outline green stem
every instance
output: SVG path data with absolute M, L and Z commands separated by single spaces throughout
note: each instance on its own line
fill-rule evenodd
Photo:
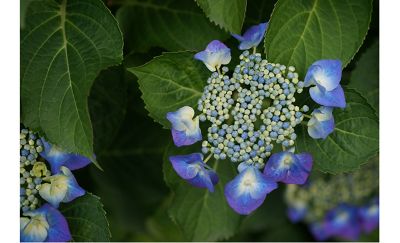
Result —
M 256 47 L 253 47 L 253 54 L 256 54 Z
M 211 152 L 206 159 L 205 158 L 204 163 L 207 163 L 210 158 L 211 158 L 213 154 Z
M 313 118 L 309 115 L 305 114 L 302 115 L 305 117 L 310 119 Z

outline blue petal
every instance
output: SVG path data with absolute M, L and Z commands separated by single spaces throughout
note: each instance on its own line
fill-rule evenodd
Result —
M 49 225 L 48 236 L 46 240 L 48 242 L 64 242 L 71 241 L 72 239 L 68 224 L 66 220 L 62 214 L 56 209 L 50 205 L 48 204 L 44 204 L 40 209 L 46 212 L 46 217 Z
M 317 223 L 312 223 L 310 226 L 310 230 L 312 234 L 317 241 L 324 241 L 330 237 L 330 233 L 328 231 L 324 222 L 315 222 Z
M 262 24 L 251 26 L 242 36 L 235 34 L 231 35 L 242 43 L 239 44 L 239 49 L 242 50 L 246 50 L 255 47 L 257 47 L 262 40 L 268 26 L 268 23 L 260 23 Z
M 379 227 L 379 205 L 377 201 L 369 205 L 359 208 L 359 216 L 360 218 L 361 226 L 364 232 L 369 233 L 371 232 L 375 229 Z
M 268 179 L 257 169 L 253 167 L 250 167 L 244 170 L 225 186 L 225 196 L 231 208 L 235 211 L 240 214 L 248 215 L 256 209 L 262 204 L 265 199 L 266 195 L 273 190 L 277 188 L 277 184 L 275 182 Z
M 214 192 L 214 185 L 218 183 L 219 180 L 217 175 L 214 171 L 202 169 L 193 179 L 189 179 L 188 182 L 192 185 L 196 187 L 203 188 L 207 188 L 210 192 Z
M 311 170 L 312 164 L 312 158 L 310 154 L 300 154 L 296 155 L 289 152 L 284 151 L 282 152 L 273 154 L 269 159 L 264 169 L 264 175 L 265 175 L 275 181 L 279 181 L 288 184 L 304 184 L 308 177 Z
M 332 235 L 345 239 L 350 240 L 356 240 L 359 238 L 361 231 L 360 225 L 358 219 L 357 209 L 352 206 L 344 204 L 339 205 L 339 206 L 328 212 L 325 219 L 328 232 Z
M 40 138 L 43 144 L 44 150 L 39 154 L 47 161 L 48 161 L 51 167 L 52 174 L 58 174 L 61 166 L 67 166 L 70 170 L 74 170 L 82 168 L 91 163 L 91 160 L 83 156 L 77 154 L 69 153 L 63 151 L 59 148 L 50 144 L 44 138 Z
M 214 71 L 222 65 L 228 64 L 230 62 L 231 58 L 230 49 L 225 45 L 221 42 L 217 40 L 212 40 L 207 46 L 205 50 L 196 54 L 195 54 L 194 58 L 203 62 L 210 71 Z
M 335 127 L 334 118 L 332 114 L 332 108 L 330 107 L 321 107 L 317 109 L 316 109 L 312 112 L 312 116 L 307 125 L 308 127 L 308 132 L 311 137 L 315 139 L 321 139 L 319 138 L 325 139 L 329 134 L 333 132 Z
M 310 84 L 317 83 L 323 87 L 327 91 L 331 91 L 335 89 L 339 84 L 341 79 L 342 73 L 342 66 L 340 60 L 321 60 L 314 62 L 308 70 L 306 76 L 305 81 L 305 85 L 307 88 Z
M 198 173 L 200 170 L 202 166 L 199 164 L 203 163 L 203 157 L 201 153 L 191 153 L 193 154 L 186 155 L 182 155 L 170 156 L 169 159 L 174 169 L 181 178 L 186 179 L 191 179 L 195 177 Z M 195 166 L 192 165 L 197 165 L 197 170 Z
M 69 169 L 65 167 L 61 167 L 61 171 L 64 172 L 62 173 L 68 177 L 68 189 L 64 198 L 62 202 L 69 202 L 73 200 L 78 197 L 82 196 L 85 194 L 85 190 L 79 186 L 76 180 L 73 175 Z
M 345 99 L 344 92 L 341 86 L 339 84 L 334 90 L 330 91 L 326 91 L 321 85 L 317 84 L 317 85 L 309 89 L 309 92 L 312 99 L 319 104 L 324 106 L 333 107 L 345 108 L 346 107 L 346 103 Z
M 194 114 L 194 109 L 188 106 L 184 106 L 176 111 L 167 113 L 166 118 L 171 122 L 172 126 L 171 132 L 173 137 L 173 140 L 176 146 L 180 147 L 181 146 L 194 144 L 196 142 L 202 140 L 201 131 L 199 125 L 199 118 L 197 117 L 193 120 Z

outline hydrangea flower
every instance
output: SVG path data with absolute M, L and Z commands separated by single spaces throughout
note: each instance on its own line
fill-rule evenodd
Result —
M 69 202 L 85 194 L 85 190 L 79 186 L 70 170 L 66 167 L 62 166 L 59 173 L 55 175 L 45 178 L 44 181 L 48 181 L 51 183 L 43 183 L 40 188 L 39 193 L 41 197 L 47 201 L 53 206 L 57 208 L 60 202 Z
M 31 211 L 25 212 L 20 219 L 20 238 L 21 242 L 67 242 L 72 240 L 71 234 L 66 220 L 60 212 L 49 204 L 45 204 L 38 209 Z
M 240 41 L 239 48 L 241 50 L 245 50 L 253 48 L 256 48 L 262 40 L 268 26 L 268 22 L 264 23 L 252 26 L 248 29 L 246 31 L 242 36 L 236 34 L 232 34 L 233 37 Z
M 207 46 L 205 50 L 195 54 L 194 58 L 203 62 L 209 70 L 213 72 L 217 70 L 219 70 L 220 66 L 228 64 L 231 60 L 231 55 L 230 50 L 226 45 L 221 42 L 217 40 L 212 40 Z
M 194 109 L 188 106 L 185 106 L 174 112 L 168 112 L 166 116 L 169 121 L 171 122 L 172 126 L 171 132 L 173 137 L 173 140 L 176 146 L 180 147 L 181 146 L 194 144 L 196 142 L 202 139 L 201 131 L 199 125 L 199 117 L 194 118 Z
M 203 155 L 200 153 L 194 153 L 187 155 L 182 155 L 170 156 L 169 159 L 174 169 L 180 177 L 188 181 L 192 186 L 203 188 L 207 188 L 210 192 L 214 192 L 214 185 L 218 183 L 218 176 L 208 165 L 204 163 L 203 159 Z
M 348 240 L 357 240 L 361 232 L 361 228 L 358 219 L 357 208 L 353 206 L 345 204 L 342 204 L 328 212 L 325 218 L 326 226 L 329 234 L 335 236 Z
M 307 87 L 314 85 L 309 91 L 312 99 L 319 104 L 324 106 L 345 108 L 346 104 L 345 99 L 344 92 L 342 88 L 339 83 L 340 83 L 342 73 L 340 60 L 320 60 L 313 63 L 308 70 L 305 79 L 304 85 Z
M 295 154 L 291 152 L 285 151 L 273 154 L 269 159 L 264 169 L 264 175 L 278 182 L 281 182 L 289 184 L 304 184 L 308 177 L 312 167 L 313 160 L 311 155 L 307 153 Z
M 327 136 L 334 131 L 335 124 L 334 122 L 334 118 L 332 114 L 332 112 L 333 108 L 329 107 L 325 107 L 323 106 L 317 109 L 316 109 L 312 112 L 311 117 L 307 124 L 308 128 L 308 133 L 312 138 L 317 139 L 326 139 Z
M 43 151 L 39 153 L 45 160 L 49 162 L 51 168 L 51 172 L 54 174 L 59 173 L 61 166 L 67 167 L 71 170 L 79 169 L 84 167 L 91 163 L 91 160 L 86 157 L 82 156 L 78 154 L 71 153 L 67 153 L 57 146 L 49 143 L 43 138 L 40 139 L 43 145 L 44 149 Z
M 225 192 L 225 196 L 230 207 L 240 214 L 247 215 L 249 214 L 259 207 L 264 201 L 268 193 L 272 191 L 277 188 L 277 183 L 265 177 L 257 168 L 252 167 L 248 167 L 241 171 L 233 180 L 226 184 L 224 192 Z
M 359 208 L 359 214 L 362 230 L 367 233 L 371 232 L 378 227 L 379 223 L 379 204 L 378 199 L 374 199 L 371 203 L 365 206 Z

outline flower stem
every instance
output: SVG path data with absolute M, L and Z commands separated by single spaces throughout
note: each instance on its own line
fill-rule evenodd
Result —
M 204 163 L 207 163 L 210 158 L 211 158 L 213 154 L 211 152 L 204 161 Z
M 302 115 L 305 117 L 310 119 L 313 118 L 309 115 L 305 114 Z
M 256 47 L 253 47 L 253 54 L 256 54 Z

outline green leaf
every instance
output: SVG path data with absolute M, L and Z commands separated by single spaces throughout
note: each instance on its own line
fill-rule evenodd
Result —
M 367 100 L 370 105 L 374 108 L 377 113 L 379 112 L 379 44 L 377 40 L 361 55 L 361 56 L 357 63 L 355 68 L 352 72 L 350 77 L 350 81 L 347 87 L 352 88 L 356 90 L 362 94 Z
M 236 174 L 236 166 L 227 160 L 221 161 L 216 161 L 211 165 L 217 173 L 219 177 L 219 182 L 215 186 L 215 193 L 210 193 L 207 189 L 194 187 L 179 177 L 173 169 L 168 157 L 172 155 L 183 154 L 188 153 L 186 148 L 185 153 L 181 150 L 175 149 L 172 143 L 167 148 L 164 157 L 164 165 L 163 165 L 165 180 L 174 193 L 174 197 L 169 210 L 169 214 L 174 222 L 178 225 L 187 239 L 193 241 L 215 241 L 229 238 L 234 235 L 239 225 L 241 217 L 231 209 L 226 201 L 224 194 L 224 187 L 227 182 L 233 179 Z
M 123 6 L 118 9 L 116 16 L 124 36 L 126 52 L 137 51 L 144 52 L 153 47 L 162 47 L 169 51 L 194 50 L 199 50 L 204 49 L 209 42 L 215 39 L 225 40 L 229 35 L 208 21 L 208 20 L 197 6 L 195 2 L 190 0 L 171 0 L 167 1 L 161 0 L 152 1 L 148 0 L 131 0 L 125 2 Z
M 167 112 L 174 111 L 186 105 L 196 108 L 197 102 L 201 96 L 207 80 L 210 74 L 202 62 L 198 61 L 193 58 L 194 52 L 175 52 L 173 53 L 164 53 L 163 55 L 156 57 L 151 61 L 142 66 L 129 68 L 128 70 L 135 74 L 138 78 L 140 89 L 143 93 L 142 97 L 145 103 L 150 116 L 165 127 L 169 127 L 169 121 L 165 118 Z
M 22 120 L 25 125 L 36 130 L 42 130 L 50 141 L 68 151 L 77 153 L 93 158 L 93 133 L 88 108 L 87 100 L 93 81 L 101 69 L 119 63 L 122 59 L 122 37 L 116 21 L 110 12 L 100 0 L 89 0 L 85 1 L 73 0 L 53 1 L 49 0 L 31 1 L 27 11 L 25 28 L 21 31 L 21 96 Z
M 322 59 L 340 59 L 344 67 L 348 64 L 360 47 L 366 35 L 370 23 L 372 7 L 372 0 L 278 0 L 271 17 L 265 40 L 265 49 L 269 61 L 295 66 L 299 73 L 300 77 L 304 77 L 306 71 L 311 64 L 317 60 Z
M 247 0 L 195 0 L 205 13 L 211 21 L 215 23 L 222 28 L 232 33 L 241 34 L 241 31 L 245 16 Z
M 104 209 L 99 197 L 87 192 L 84 196 L 78 198 L 71 202 L 66 204 L 62 204 L 59 210 L 64 216 L 68 222 L 69 227 L 72 235 L 73 241 L 87 242 L 100 241 L 110 241 L 111 234 L 109 230 L 109 226 Z
M 248 26 L 260 24 L 260 23 L 269 21 L 270 17 L 271 14 L 275 4 L 276 4 L 277 0 L 260 1 L 256 0 L 248 0 L 247 3 L 246 15 L 245 20 L 245 27 Z
M 345 109 L 334 109 L 335 131 L 324 140 L 319 139 L 315 140 L 309 136 L 305 125 L 300 128 L 299 135 L 297 141 L 297 150 L 303 152 L 307 152 L 311 153 L 314 159 L 314 166 L 318 169 L 324 172 L 337 173 L 352 171 L 358 169 L 360 165 L 366 163 L 370 157 L 374 156 L 379 151 L 379 123 L 374 111 L 362 96 L 355 91 L 347 90 L 345 93 L 347 105 Z

